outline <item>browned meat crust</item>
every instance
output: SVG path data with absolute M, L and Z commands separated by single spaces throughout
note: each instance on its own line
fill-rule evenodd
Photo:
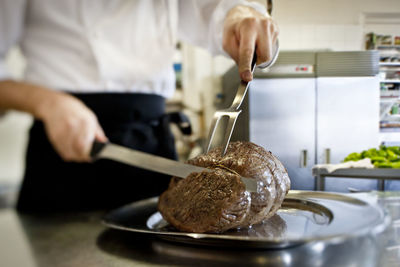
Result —
M 286 170 L 282 164 L 272 153 L 257 145 L 250 142 L 232 142 L 229 146 L 226 154 L 222 157 L 220 148 L 213 149 L 208 153 L 197 157 L 188 161 L 189 164 L 215 169 L 211 172 L 195 173 L 185 179 L 173 178 L 169 187 L 160 197 L 158 209 L 166 220 L 179 230 L 193 232 L 222 232 L 232 228 L 245 227 L 259 223 L 275 214 L 281 205 L 290 187 L 290 181 Z M 240 180 L 239 175 L 256 179 L 258 184 L 258 192 L 249 194 Z
M 250 202 L 249 193 L 245 191 L 245 186 L 240 180 L 239 175 L 231 173 L 223 169 L 216 169 L 210 172 L 193 173 L 185 179 L 178 180 L 174 179 L 168 190 L 161 195 L 158 206 L 163 216 L 168 222 L 181 231 L 196 232 L 222 232 L 234 227 L 239 226 L 243 221 L 250 207 Z

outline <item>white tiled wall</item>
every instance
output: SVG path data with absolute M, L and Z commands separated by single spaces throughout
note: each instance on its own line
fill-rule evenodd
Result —
M 400 29 L 399 25 L 395 26 L 388 25 L 387 23 L 379 25 L 365 25 L 364 22 L 366 15 L 374 14 L 374 17 L 400 17 L 400 0 L 325 0 L 304 0 L 300 1 L 292 0 L 274 0 L 273 16 L 279 24 L 281 45 L 282 49 L 288 50 L 309 49 L 330 49 L 336 51 L 364 49 L 364 34 L 370 31 L 380 31 L 393 33 L 394 28 Z
M 363 49 L 363 28 L 359 25 L 331 24 L 322 25 L 310 24 L 284 24 L 279 25 L 280 31 L 279 40 L 280 38 L 280 45 L 282 50 L 300 50 L 323 49 L 328 49 L 336 51 L 351 50 L 358 50 Z

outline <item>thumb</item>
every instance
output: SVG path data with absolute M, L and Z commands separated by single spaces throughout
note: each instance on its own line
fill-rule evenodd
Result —
M 95 132 L 95 140 L 101 142 L 108 142 L 108 139 L 105 134 L 103 130 L 100 125 L 98 125 Z

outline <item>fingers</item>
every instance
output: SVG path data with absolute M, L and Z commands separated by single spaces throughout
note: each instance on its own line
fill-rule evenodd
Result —
M 225 20 L 223 39 L 223 48 L 235 61 L 238 65 L 241 78 L 245 81 L 249 81 L 252 79 L 251 66 L 254 51 L 256 48 L 257 60 L 257 64 L 271 61 L 274 55 L 278 33 L 279 33 L 278 28 L 273 19 L 256 11 L 251 8 L 237 8 L 232 9 L 228 14 Z
M 67 123 L 66 127 L 61 127 L 62 131 L 54 131 L 50 133 L 52 136 L 51 141 L 55 149 L 63 160 L 70 162 L 91 162 L 90 154 L 93 144 L 95 140 L 102 142 L 107 142 L 108 140 L 104 133 L 103 129 L 101 127 L 98 123 L 96 118 L 87 118 L 85 119 L 79 120 L 72 123 Z
M 243 81 L 251 81 L 253 77 L 251 71 L 251 64 L 254 53 L 256 43 L 257 35 L 257 23 L 255 19 L 250 18 L 245 20 L 240 28 L 240 40 L 239 51 L 238 64 L 240 76 Z
M 87 162 L 91 161 L 90 154 L 94 141 L 96 140 L 100 142 L 107 142 L 108 140 L 103 130 L 97 120 L 94 116 L 90 121 L 86 121 L 82 128 L 81 126 L 72 141 L 74 149 L 73 153 L 73 161 L 80 161 Z
M 270 62 L 273 58 L 275 51 L 275 44 L 277 40 L 278 35 L 278 31 L 275 24 L 274 24 L 272 20 L 267 19 L 262 22 L 261 32 L 258 35 L 257 42 L 256 40 L 257 48 L 257 65 L 267 62 Z
M 257 64 L 261 64 L 261 63 L 270 61 L 272 58 L 272 34 L 270 30 L 266 30 L 263 34 L 258 35 L 257 42 L 256 40 L 257 48 Z M 269 25 L 264 25 L 264 27 L 270 28 L 269 27 Z
M 61 124 L 57 125 L 52 124 L 53 129 L 50 129 L 51 141 L 55 149 L 64 161 L 72 162 L 86 162 L 90 161 L 89 155 L 92 144 L 94 140 L 94 129 L 93 124 L 89 121 L 84 122 L 84 120 L 80 121 L 80 119 L 76 120 L 75 118 L 68 118 L 64 125 Z
M 99 141 L 100 142 L 108 142 L 108 139 L 105 134 L 103 130 L 99 124 L 98 125 L 98 126 L 95 133 L 95 140 Z
M 239 52 L 239 41 L 236 37 L 236 35 L 232 33 L 233 34 L 224 34 L 223 43 L 223 48 L 231 57 L 236 63 L 237 64 L 238 64 Z
M 90 153 L 94 140 L 98 140 L 105 143 L 107 139 L 94 113 L 78 100 L 70 96 L 66 96 L 60 95 L 52 107 L 51 112 L 48 112 L 43 120 L 45 124 L 47 134 L 51 143 L 62 159 L 66 161 L 85 162 L 90 162 Z
M 73 157 L 74 161 L 82 161 L 86 162 L 90 161 L 90 156 L 89 156 L 92 145 L 95 139 L 96 123 L 92 121 L 88 121 L 82 128 L 78 129 L 76 129 L 77 131 L 74 136 L 72 141 L 73 143 L 74 153 Z

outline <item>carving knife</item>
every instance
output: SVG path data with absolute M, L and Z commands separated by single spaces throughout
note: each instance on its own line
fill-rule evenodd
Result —
M 132 149 L 111 143 L 106 143 L 94 142 L 90 154 L 93 160 L 104 158 L 102 159 L 109 159 L 140 168 L 182 178 L 186 178 L 190 174 L 195 172 L 198 173 L 205 171 L 210 171 L 210 169 L 183 163 L 173 160 Z M 256 179 L 241 177 L 242 182 L 245 184 L 247 192 L 257 192 L 257 184 Z

